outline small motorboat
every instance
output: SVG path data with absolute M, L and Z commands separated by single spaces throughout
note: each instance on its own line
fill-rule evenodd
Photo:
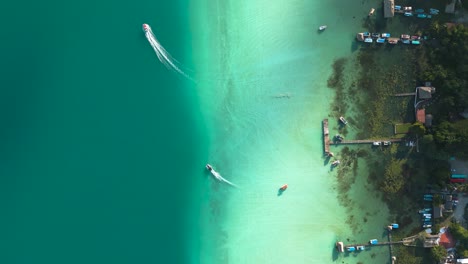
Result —
M 372 16 L 374 14 L 375 10 L 374 8 L 371 8 L 369 13 L 368 16 Z
M 437 9 L 430 8 L 429 11 L 435 13 L 439 13 L 439 10 Z
M 399 11 L 403 8 L 402 7 L 398 5 L 395 5 L 394 8 L 394 10 Z
M 327 27 L 327 25 L 323 25 L 319 27 L 319 31 L 324 31 Z
M 340 141 L 344 140 L 344 137 L 339 134 L 338 134 L 335 136 L 336 140 L 342 142 Z
M 376 42 L 379 43 L 385 43 L 385 38 L 377 38 Z
M 413 16 L 413 13 L 411 12 L 406 12 L 405 11 L 404 16 L 410 17 Z
M 390 33 L 382 33 L 381 36 L 383 38 L 389 38 L 391 36 Z
M 340 163 L 340 161 L 338 160 L 335 161 L 330 164 L 333 166 L 338 166 Z
M 373 33 L 371 34 L 372 38 L 376 38 L 380 37 L 380 33 Z
M 418 13 L 424 13 L 424 9 L 417 9 L 413 12 Z
M 403 10 L 406 11 L 412 11 L 412 7 L 403 7 Z
M 358 246 L 355 248 L 359 251 L 361 251 L 365 250 L 365 247 L 364 246 Z
M 352 252 L 356 251 L 356 248 L 353 246 L 349 247 L 346 248 L 348 252 Z
M 286 185 L 285 183 L 284 185 L 280 187 L 280 191 L 285 191 L 288 187 L 287 183 Z
M 389 38 L 388 41 L 389 44 L 393 44 L 393 45 L 398 43 L 399 40 L 396 38 Z
M 411 41 L 411 44 L 415 45 L 419 45 L 420 43 L 420 41 L 418 40 L 415 40 Z
M 406 34 L 402 34 L 401 37 L 401 39 L 410 39 L 410 35 Z
M 411 42 L 411 41 L 407 39 L 403 39 L 402 42 L 404 44 L 410 44 Z
M 345 125 L 349 124 L 348 123 L 343 116 L 340 116 L 339 120 Z M 366 41 L 364 42 L 369 42 L 367 40 L 370 38 L 366 38 Z M 370 43 L 372 43 L 372 39 L 369 40 L 371 40 Z
M 369 242 L 369 244 L 373 245 L 377 245 L 378 244 L 378 240 L 376 239 L 371 239 Z
M 422 14 L 418 14 L 417 17 L 420 18 L 427 18 L 427 15 L 423 13 Z
M 206 164 L 206 168 L 208 171 L 212 171 L 213 169 L 211 165 L 210 164 Z

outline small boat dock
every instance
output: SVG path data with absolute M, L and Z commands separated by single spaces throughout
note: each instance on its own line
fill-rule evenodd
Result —
M 325 154 L 327 154 L 327 156 L 330 152 L 330 145 L 329 132 L 328 123 L 328 119 L 323 119 L 323 123 L 322 124 L 323 128 L 323 132 L 324 148 Z
M 388 141 L 393 143 L 402 141 L 402 139 L 374 139 L 372 140 L 346 140 L 331 142 L 330 144 L 338 145 L 345 144 L 371 144 L 375 142 L 379 142 Z

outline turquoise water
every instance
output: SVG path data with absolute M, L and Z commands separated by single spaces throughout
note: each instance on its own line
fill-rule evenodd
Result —
M 335 92 L 327 87 L 333 61 L 341 57 L 353 57 L 357 53 L 353 40 L 356 31 L 364 31 L 363 20 L 371 6 L 381 5 L 376 1 L 369 2 L 260 0 L 248 1 L 179 0 L 162 4 L 154 1 L 139 1 L 128 3 L 82 1 L 71 3 L 57 2 L 20 4 L 8 3 L 0 20 L 5 25 L 2 55 L 1 95 L 0 204 L 3 213 L 0 222 L 0 261 L 6 263 L 353 263 L 360 261 L 384 264 L 388 259 L 388 250 L 381 248 L 355 255 L 337 255 L 332 247 L 336 240 L 364 242 L 371 238 L 382 238 L 382 228 L 389 220 L 386 208 L 369 188 L 364 177 L 355 180 L 346 202 L 341 201 L 337 188 L 336 172 L 331 170 L 322 157 L 321 120 L 326 117 L 332 119 L 330 107 Z M 193 82 L 161 65 L 141 31 L 141 23 L 149 23 L 158 39 L 197 82 Z M 209 162 L 225 177 L 241 187 L 233 188 L 214 180 L 203 168 Z M 278 197 L 277 189 L 286 182 L 289 189 Z M 315 30 L 323 23 L 330 27 L 321 34 Z M 369 219 L 364 229 L 363 215 Z M 363 164 L 360 175 L 367 175 Z
M 214 181 L 206 187 L 208 193 L 202 200 L 201 246 L 200 255 L 191 263 L 356 263 L 360 261 L 367 263 L 385 263 L 389 261 L 388 248 L 377 248 L 358 254 L 337 254 L 332 247 L 337 240 L 353 243 L 364 243 L 372 238 L 385 239 L 383 228 L 390 221 L 386 207 L 367 183 L 366 164 L 361 164 L 359 174 L 344 201 L 338 192 L 336 175 L 322 157 L 323 150 L 321 120 L 328 117 L 332 119 L 330 105 L 334 96 L 333 90 L 327 88 L 327 79 L 331 74 L 333 61 L 343 57 L 353 59 L 358 48 L 354 43 L 355 32 L 367 31 L 362 27 L 369 8 L 381 3 L 370 3 L 334 1 L 229 1 L 222 3 L 218 1 L 199 0 L 194 3 L 192 23 L 194 49 L 201 52 L 193 54 L 195 68 L 199 70 L 199 92 L 211 140 L 208 159 L 222 175 L 240 186 L 238 190 Z M 277 190 L 287 182 L 290 187 L 279 197 Z M 317 27 L 326 23 L 329 29 L 319 34 Z M 331 121 L 331 134 L 336 133 L 337 124 Z M 348 68 L 353 72 L 356 65 L 351 64 Z M 350 134 L 357 133 L 350 128 Z

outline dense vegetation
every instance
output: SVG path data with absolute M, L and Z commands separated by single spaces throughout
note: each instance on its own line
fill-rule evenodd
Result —
M 431 81 L 434 86 L 437 87 L 437 101 L 432 110 L 435 111 L 435 125 L 432 132 L 433 138 L 426 138 L 425 143 L 427 145 L 435 144 L 438 150 L 443 153 L 457 156 L 463 158 L 468 158 L 468 120 L 462 120 L 461 113 L 465 112 L 468 108 L 468 28 L 463 25 L 442 25 L 436 21 L 430 27 L 427 32 L 430 40 L 425 51 L 425 58 L 427 62 L 422 64 L 420 71 L 420 79 L 426 81 Z M 447 155 L 437 155 L 436 158 L 445 158 Z

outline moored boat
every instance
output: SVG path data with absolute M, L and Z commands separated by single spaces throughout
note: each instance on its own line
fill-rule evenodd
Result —
M 417 17 L 420 18 L 427 18 L 427 14 L 421 13 L 423 14 L 418 14 Z
M 375 41 L 378 43 L 385 43 L 385 38 L 379 38 Z
M 344 246 L 343 242 L 337 242 L 336 244 L 336 248 L 338 252 L 344 252 Z
M 382 33 L 381 36 L 383 38 L 388 38 L 392 35 L 389 33 Z
M 419 45 L 420 43 L 420 41 L 418 40 L 413 40 L 412 39 L 411 44 L 415 45 Z
M 395 5 L 394 8 L 394 10 L 398 11 L 402 9 L 402 7 L 398 5 Z
M 353 252 L 357 249 L 353 246 L 349 247 L 346 248 L 348 252 Z
M 373 43 L 373 39 L 371 38 L 365 38 L 364 41 L 366 43 Z
M 365 248 L 364 246 L 356 246 L 356 248 L 358 251 L 362 251 L 366 249 Z
M 406 12 L 405 11 L 404 16 L 410 17 L 413 16 L 413 13 L 411 12 Z
M 388 41 L 389 44 L 393 44 L 394 45 L 398 43 L 399 39 L 397 38 L 389 38 Z
M 364 33 L 357 33 L 356 38 L 358 41 L 364 41 Z
M 380 33 L 373 33 L 371 34 L 372 38 L 378 38 L 380 35 Z
M 340 161 L 338 160 L 335 161 L 330 164 L 333 166 L 338 166 L 340 163 Z
M 401 37 L 401 39 L 409 39 L 410 37 L 410 35 L 406 34 L 402 34 Z
M 377 245 L 378 244 L 378 240 L 376 239 L 371 239 L 369 242 L 369 244 L 373 245 Z
M 282 191 L 285 191 L 288 187 L 287 183 L 286 185 L 285 183 L 284 185 L 280 187 L 281 192 Z
M 369 13 L 368 16 L 372 16 L 374 14 L 375 10 L 374 8 L 371 8 Z
M 424 13 L 424 9 L 417 9 L 413 12 L 418 13 Z
M 345 125 L 349 124 L 348 123 L 343 116 L 340 116 L 339 120 Z
M 366 37 L 370 37 L 370 33 L 368 32 L 363 32 L 363 36 Z
M 319 31 L 324 31 L 327 27 L 327 25 L 322 25 L 319 27 Z
M 339 134 L 338 133 L 335 137 L 337 141 L 341 141 L 344 140 L 344 137 Z

